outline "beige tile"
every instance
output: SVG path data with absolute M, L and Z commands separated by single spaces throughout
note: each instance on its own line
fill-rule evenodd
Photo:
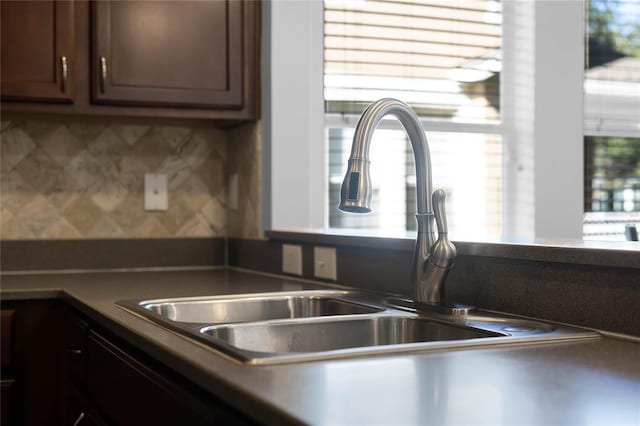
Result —
M 171 125 L 169 126 L 154 126 L 151 132 L 156 143 L 170 147 L 175 150 L 185 141 L 189 138 L 193 130 L 186 126 L 175 126 Z
M 202 181 L 198 176 L 191 175 L 180 187 L 173 191 L 172 195 L 180 200 L 180 202 L 184 203 L 188 209 L 194 212 L 199 211 L 202 206 L 211 199 L 213 195 L 210 190 Z
M 191 210 L 181 199 L 180 195 L 170 196 L 168 210 L 164 212 L 159 212 L 154 215 L 158 221 L 170 234 L 174 235 L 189 221 L 196 215 L 197 211 Z
M 81 238 L 82 236 L 79 231 L 69 224 L 67 220 L 63 218 L 60 218 L 49 224 L 45 229 L 39 236 L 42 239 L 74 239 Z
M 50 188 L 44 195 L 55 208 L 60 211 L 64 209 L 78 198 L 82 196 L 82 190 L 76 181 L 70 176 L 62 172 L 57 177 L 54 186 Z
M 127 236 L 123 231 L 113 220 L 106 216 L 100 216 L 95 222 L 91 228 L 85 233 L 84 238 L 122 238 Z
M 3 222 L 0 228 L 0 238 L 3 240 L 16 240 L 35 239 L 35 236 L 31 230 L 17 218 L 13 218 L 7 222 Z
M 123 202 L 125 198 L 128 194 L 125 188 L 116 181 L 108 179 L 103 179 L 98 181 L 88 189 L 91 199 L 96 205 L 100 209 L 104 212 L 110 212 Z
M 132 230 L 132 236 L 140 238 L 165 238 L 173 236 L 169 233 L 167 229 L 162 226 L 156 219 L 155 217 L 147 217 L 144 221 L 139 224 L 136 228 Z
M 49 226 L 60 218 L 55 209 L 49 203 L 43 195 L 37 195 L 21 207 L 18 212 L 14 212 L 14 216 L 30 229 L 33 234 L 39 239 L 46 231 Z
M 195 174 L 203 183 L 207 188 L 209 193 L 216 196 L 225 190 L 225 164 L 219 157 L 208 157 L 195 172 Z
M 23 178 L 26 181 L 41 194 L 48 194 L 52 188 L 61 185 L 60 180 L 62 179 L 63 171 L 60 165 L 48 154 L 42 148 L 36 148 L 22 161 L 14 168 Z
M 138 141 L 131 149 L 128 156 L 134 158 L 145 166 L 147 172 L 153 173 L 162 163 L 165 159 L 174 153 L 174 148 L 166 143 L 161 143 L 158 135 L 158 131 L 154 128 L 151 128 L 150 130 L 138 139 Z
M 227 153 L 229 140 L 228 131 L 224 131 L 220 129 L 212 128 L 199 128 L 195 130 L 195 135 L 205 140 L 210 145 L 211 151 L 210 155 L 216 156 L 224 160 L 227 158 Z
M 4 207 L 0 209 L 0 227 L 3 226 L 10 221 L 15 219 L 15 218 L 12 212 L 8 209 Z
M 144 164 L 135 157 L 131 156 L 123 156 L 117 165 L 119 172 L 118 180 L 126 189 L 129 193 L 136 194 L 142 194 L 144 185 L 144 177 L 145 173 L 149 172 Z
M 198 214 L 195 216 L 180 229 L 176 234 L 176 236 L 181 237 L 200 237 L 221 236 L 225 235 L 217 235 L 202 216 Z
M 4 231 L 8 231 L 10 230 L 6 227 L 12 222 L 16 220 L 15 216 L 10 212 L 12 211 L 8 209 L 3 207 L 0 211 L 0 233 L 4 238 Z
M 207 140 L 198 133 L 194 133 L 190 138 L 180 145 L 177 151 L 179 157 L 192 168 L 197 168 L 209 157 L 213 150 L 213 145 L 216 143 Z
M 66 174 L 72 177 L 78 184 L 82 188 L 86 188 L 95 183 L 95 181 L 100 177 L 98 171 L 101 166 L 98 160 L 87 150 L 83 150 L 69 162 L 64 169 Z
M 130 146 L 116 134 L 111 128 L 107 127 L 92 141 L 87 146 L 88 151 L 101 161 L 107 160 L 116 162 L 121 157 L 127 154 Z
M 93 203 L 91 199 L 85 196 L 78 197 L 63 210 L 62 209 L 62 214 L 71 225 L 83 235 L 86 235 L 88 232 L 103 215 L 102 211 Z
M 97 158 L 87 150 L 84 150 L 71 160 L 64 170 L 70 176 L 77 182 L 80 188 L 87 188 L 93 185 L 99 180 L 103 180 L 107 179 L 116 180 L 117 171 L 114 165 L 111 161 L 102 161 Z
M 126 234 L 131 234 L 134 229 L 138 227 L 141 222 L 144 221 L 148 214 L 144 209 L 143 196 L 140 194 L 136 195 L 129 194 L 125 198 L 114 210 L 110 212 L 110 216 L 123 230 Z
M 47 137 L 51 133 L 55 131 L 62 124 L 56 119 L 45 119 L 43 120 L 29 120 L 17 122 L 17 126 L 24 130 L 32 139 L 35 142 L 39 141 Z
M 204 205 L 200 212 L 201 215 L 217 235 L 222 235 L 225 233 L 227 226 L 226 206 L 221 201 L 216 198 L 212 198 L 209 202 Z
M 0 199 L 3 210 L 5 207 L 16 213 L 22 206 L 33 198 L 35 191 L 22 177 L 16 170 L 2 177 L 0 184 Z
M 0 145 L 0 168 L 3 176 L 12 171 L 14 167 L 29 155 L 36 147 L 35 143 L 22 129 L 15 127 L 3 132 L 2 131 Z
M 97 137 L 101 131 L 105 128 L 105 124 L 95 123 L 91 123 L 78 121 L 76 122 L 68 123 L 67 126 L 68 130 L 76 137 L 80 140 L 87 144 Z
M 167 175 L 169 191 L 174 191 L 187 181 L 191 177 L 192 172 L 188 165 L 180 158 L 176 156 L 170 156 L 164 160 L 155 173 L 165 174 Z
M 149 131 L 150 126 L 144 125 L 120 125 L 118 126 L 113 126 L 113 131 L 123 140 L 128 144 L 132 145 L 136 144 L 143 135 Z
M 66 165 L 69 161 L 83 150 L 84 144 L 74 135 L 70 132 L 66 126 L 61 125 L 41 139 L 38 142 L 42 149 L 50 155 L 52 159 L 62 166 Z

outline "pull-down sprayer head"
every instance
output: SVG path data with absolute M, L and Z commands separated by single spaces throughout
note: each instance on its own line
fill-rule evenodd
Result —
M 339 207 L 340 210 L 357 213 L 367 213 L 371 211 L 372 187 L 370 176 L 370 163 L 368 159 L 358 158 L 351 158 L 348 162 L 348 169 L 341 188 L 341 201 Z

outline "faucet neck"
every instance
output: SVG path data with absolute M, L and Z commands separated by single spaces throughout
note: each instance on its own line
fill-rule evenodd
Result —
M 382 99 L 371 104 L 365 111 L 358 122 L 355 132 L 351 155 L 351 159 L 363 159 L 368 160 L 372 136 L 379 122 L 387 115 L 395 116 L 401 123 L 407 132 L 413 151 L 416 168 L 416 182 L 417 214 L 433 214 L 431 195 L 433 191 L 430 154 L 426 136 L 418 117 L 408 105 L 395 99 Z

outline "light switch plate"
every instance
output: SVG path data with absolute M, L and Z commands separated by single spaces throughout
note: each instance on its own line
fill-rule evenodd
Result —
M 314 247 L 314 277 L 337 281 L 337 270 L 336 249 L 328 247 Z
M 282 249 L 282 268 L 283 272 L 296 275 L 302 275 L 302 247 L 298 245 L 287 244 L 283 244 Z
M 168 201 L 167 178 L 167 174 L 145 174 L 144 209 L 148 211 L 164 211 L 168 210 Z

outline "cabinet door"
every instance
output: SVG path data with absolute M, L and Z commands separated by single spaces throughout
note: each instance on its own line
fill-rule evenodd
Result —
M 110 425 L 141 425 L 145 424 L 159 426 L 189 425 L 193 426 L 218 424 L 231 425 L 252 424 L 242 416 L 225 408 L 222 404 L 208 398 L 203 399 L 177 383 L 166 371 L 162 373 L 136 359 L 100 335 L 92 331 L 89 336 L 87 347 L 87 393 L 91 404 L 105 419 Z
M 97 1 L 92 3 L 92 102 L 97 103 L 148 106 L 166 106 L 235 109 L 242 109 L 243 71 L 243 2 L 235 0 L 221 1 Z
M 72 75 L 74 56 L 74 5 L 72 1 L 19 1 L 1 0 L 1 91 L 3 100 L 66 102 L 71 102 L 73 93 Z

